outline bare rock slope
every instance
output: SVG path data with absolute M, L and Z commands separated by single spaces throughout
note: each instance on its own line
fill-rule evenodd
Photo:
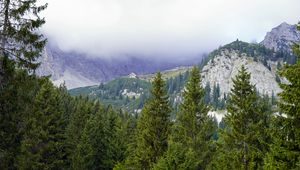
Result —
M 281 50 L 286 51 L 290 51 L 291 53 L 291 48 L 292 42 L 298 42 L 300 39 L 300 32 L 296 30 L 296 25 L 291 25 L 285 22 L 274 28 L 269 32 L 266 35 L 264 39 L 261 43 L 262 44 L 266 47 L 270 49 L 274 49 L 275 51 L 279 51 Z
M 233 85 L 232 79 L 237 75 L 238 71 L 243 64 L 251 74 L 251 83 L 256 86 L 256 87 L 260 93 L 265 94 L 272 95 L 272 93 L 278 94 L 281 90 L 276 80 L 276 73 L 272 72 L 265 66 L 261 62 L 257 62 L 253 60 L 253 58 L 248 56 L 244 53 L 239 56 L 239 52 L 235 51 L 226 50 L 222 50 L 221 54 L 214 57 L 214 59 L 210 60 L 207 64 L 202 70 L 202 82 L 204 87 L 208 82 L 210 85 L 219 84 L 220 88 L 221 94 L 229 93 Z

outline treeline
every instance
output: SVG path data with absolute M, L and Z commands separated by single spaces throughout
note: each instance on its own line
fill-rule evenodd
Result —
M 269 108 L 269 103 L 257 94 L 254 86 L 250 84 L 250 75 L 243 66 L 234 80 L 234 85 L 229 96 L 227 108 L 228 113 L 219 125 L 208 113 L 210 108 L 205 102 L 205 90 L 201 86 L 199 69 L 195 67 L 191 72 L 183 94 L 183 101 L 177 114 L 175 121 L 171 121 L 170 116 L 172 109 L 170 105 L 165 83 L 159 72 L 152 84 L 151 96 L 147 101 L 140 115 L 136 117 L 121 110 L 115 110 L 110 106 L 106 107 L 95 101 L 81 97 L 71 97 L 64 86 L 54 87 L 48 78 L 39 78 L 15 67 L 12 63 L 4 65 L 10 66 L 4 70 L 11 70 L 4 76 L 8 79 L 1 92 L 1 123 L 1 145 L 0 169 L 7 169 L 295 169 L 299 168 L 299 140 L 298 113 L 296 109 L 299 107 L 299 86 L 298 81 L 295 77 L 300 75 L 297 71 L 300 67 L 300 61 L 296 65 L 285 67 L 281 72 L 292 84 L 281 84 L 284 91 L 279 95 L 283 98 L 278 106 L 280 110 L 279 114 L 274 114 Z
M 118 111 L 113 110 L 112 107 L 104 107 L 98 102 L 93 102 L 87 98 L 78 97 L 74 98 L 70 96 L 64 86 L 58 87 L 54 87 L 48 78 L 38 78 L 23 71 L 20 70 L 12 72 L 11 77 L 1 92 L 0 99 L 1 104 L 0 141 L 0 169 L 104 169 L 112 169 L 117 162 L 123 160 L 126 156 L 126 147 L 130 140 L 131 134 L 135 125 L 135 118 L 128 114 Z

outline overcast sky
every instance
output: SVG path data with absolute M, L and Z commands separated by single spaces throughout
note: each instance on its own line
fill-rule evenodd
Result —
M 285 21 L 291 24 L 296 24 L 300 19 L 300 0 L 41 0 L 48 2 L 49 6 L 43 13 L 46 19 L 46 23 L 43 29 L 51 41 L 56 42 L 63 50 L 75 50 L 88 53 L 99 56 L 106 57 L 128 54 L 147 56 L 158 55 L 156 56 L 182 57 L 191 56 L 206 52 L 237 39 L 249 42 L 255 41 L 260 42 L 263 38 L 267 31 Z

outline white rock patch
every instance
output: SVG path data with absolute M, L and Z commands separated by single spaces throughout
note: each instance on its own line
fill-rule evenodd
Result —
M 270 96 L 272 95 L 272 91 L 277 95 L 281 90 L 276 80 L 276 75 L 265 67 L 262 63 L 253 61 L 253 58 L 245 56 L 246 54 L 239 55 L 237 52 L 233 51 L 224 50 L 221 54 L 217 56 L 212 60 L 210 60 L 206 66 L 205 65 L 203 69 L 201 74 L 203 87 L 205 87 L 206 83 L 209 82 L 212 88 L 215 83 L 220 85 L 221 96 L 223 96 L 222 94 L 230 92 L 233 85 L 232 79 L 236 76 L 242 65 L 246 67 L 247 71 L 251 73 L 251 83 L 256 86 L 256 87 L 260 93 L 267 94 Z

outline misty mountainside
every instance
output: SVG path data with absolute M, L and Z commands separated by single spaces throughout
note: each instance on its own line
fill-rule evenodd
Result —
M 199 55 L 196 59 L 189 58 L 189 59 L 182 61 L 176 61 L 160 60 L 148 58 L 128 56 L 117 57 L 113 58 L 103 58 L 95 56 L 90 56 L 86 54 L 82 53 L 72 52 L 65 52 L 60 49 L 54 45 L 47 45 L 41 58 L 41 64 L 37 72 L 38 75 L 51 75 L 51 79 L 55 85 L 59 85 L 64 82 L 68 89 L 87 86 L 96 85 L 115 79 L 115 78 L 125 76 L 131 73 L 140 74 L 148 74 L 153 73 L 158 71 L 162 71 L 174 68 L 178 66 L 184 66 L 191 65 L 195 60 L 199 60 L 202 56 Z
M 75 52 L 65 52 L 50 42 L 45 49 L 43 55 L 40 60 L 41 65 L 37 71 L 37 75 L 51 75 L 51 79 L 56 86 L 64 82 L 68 89 L 87 86 L 96 85 L 107 82 L 116 78 L 128 75 L 128 74 L 133 73 L 140 75 L 149 74 L 174 68 L 180 66 L 194 65 L 200 62 L 203 56 L 189 57 L 185 60 L 180 60 L 176 61 L 166 59 L 164 60 L 157 60 L 146 57 L 138 57 L 126 55 L 122 56 L 123 57 L 102 58 L 98 56 L 90 56 L 87 54 Z M 300 39 L 300 35 L 296 30 L 296 25 L 290 25 L 286 23 L 283 23 L 272 29 L 271 32 L 268 32 L 264 40 L 260 44 L 271 50 L 276 56 L 269 55 L 266 59 L 268 60 L 275 61 L 280 58 L 282 62 L 295 63 L 295 58 L 292 54 L 290 49 L 292 42 L 296 42 Z M 242 54 L 248 51 L 240 51 Z M 249 54 L 253 56 L 255 54 Z M 209 81 L 213 83 L 215 81 Z
M 251 82 L 256 85 L 256 87 L 261 94 L 267 94 L 269 97 L 274 96 L 281 91 L 278 84 L 278 77 L 276 74 L 277 66 L 274 61 L 270 61 L 269 58 L 273 56 L 273 52 L 261 45 L 257 44 L 251 44 L 239 41 L 235 41 L 210 53 L 209 56 L 198 65 L 202 69 L 201 74 L 202 80 L 202 84 L 206 94 L 205 99 L 206 104 L 210 104 L 214 110 L 224 109 L 226 104 L 226 97 L 232 86 L 232 78 L 236 75 L 242 64 L 246 65 L 245 66 L 252 75 Z M 74 96 L 86 96 L 92 99 L 95 99 L 106 105 L 112 105 L 117 108 L 133 113 L 139 113 L 143 107 L 150 93 L 153 74 L 141 75 L 130 74 L 130 75 L 115 79 L 109 82 L 94 86 L 82 87 L 69 90 L 69 93 Z M 179 109 L 178 106 L 182 101 L 182 93 L 189 76 L 189 66 L 184 69 L 174 69 L 162 72 L 162 76 L 166 81 L 166 87 L 170 98 L 170 102 L 174 109 L 174 113 Z M 242 50 L 253 51 L 252 47 L 256 47 L 253 49 L 262 49 L 261 53 L 255 53 L 254 57 L 242 52 L 244 51 Z M 242 47 L 242 49 L 232 49 L 232 47 Z M 267 60 L 266 64 L 263 63 Z
M 202 84 L 206 93 L 205 99 L 207 104 L 211 104 L 214 109 L 224 109 L 226 104 L 226 98 L 231 89 L 233 84 L 232 80 L 237 74 L 242 65 L 251 73 L 251 83 L 255 85 L 258 92 L 262 95 L 266 95 L 267 97 L 274 98 L 281 90 L 279 86 L 280 81 L 286 81 L 278 76 L 278 69 L 282 67 L 284 63 L 294 56 L 284 49 L 275 51 L 273 47 L 271 48 L 266 47 L 263 42 L 268 42 L 264 40 L 260 43 L 249 43 L 237 40 L 212 51 L 204 60 L 197 62 L 201 72 Z M 119 78 L 108 83 L 99 86 L 85 87 L 70 90 L 70 93 L 75 96 L 80 95 L 88 96 L 94 99 L 99 99 L 104 103 L 109 104 L 113 104 L 124 107 L 129 111 L 138 111 L 144 104 L 145 98 L 149 97 L 148 95 L 151 88 L 150 83 L 152 75 L 140 75 L 136 77 L 126 78 Z M 163 77 L 166 79 L 167 89 L 170 96 L 170 101 L 175 110 L 182 99 L 181 95 L 184 88 L 185 83 L 188 78 L 188 66 L 185 70 L 178 71 L 179 69 L 168 74 L 174 76 L 172 77 L 164 76 L 167 72 L 163 73 Z M 285 38 L 292 33 L 290 27 L 283 27 L 289 29 L 286 31 L 282 31 L 279 33 L 284 33 L 289 35 L 282 34 L 280 37 L 285 40 L 278 40 L 282 44 L 278 44 L 278 48 L 283 45 L 287 47 L 291 42 L 285 39 Z M 273 31 L 277 31 L 276 26 L 271 32 L 266 35 L 266 39 L 274 39 L 279 36 L 273 38 L 269 35 L 278 35 Z M 278 26 L 280 28 L 287 23 L 284 23 Z M 299 41 L 300 39 L 293 39 L 293 41 Z

